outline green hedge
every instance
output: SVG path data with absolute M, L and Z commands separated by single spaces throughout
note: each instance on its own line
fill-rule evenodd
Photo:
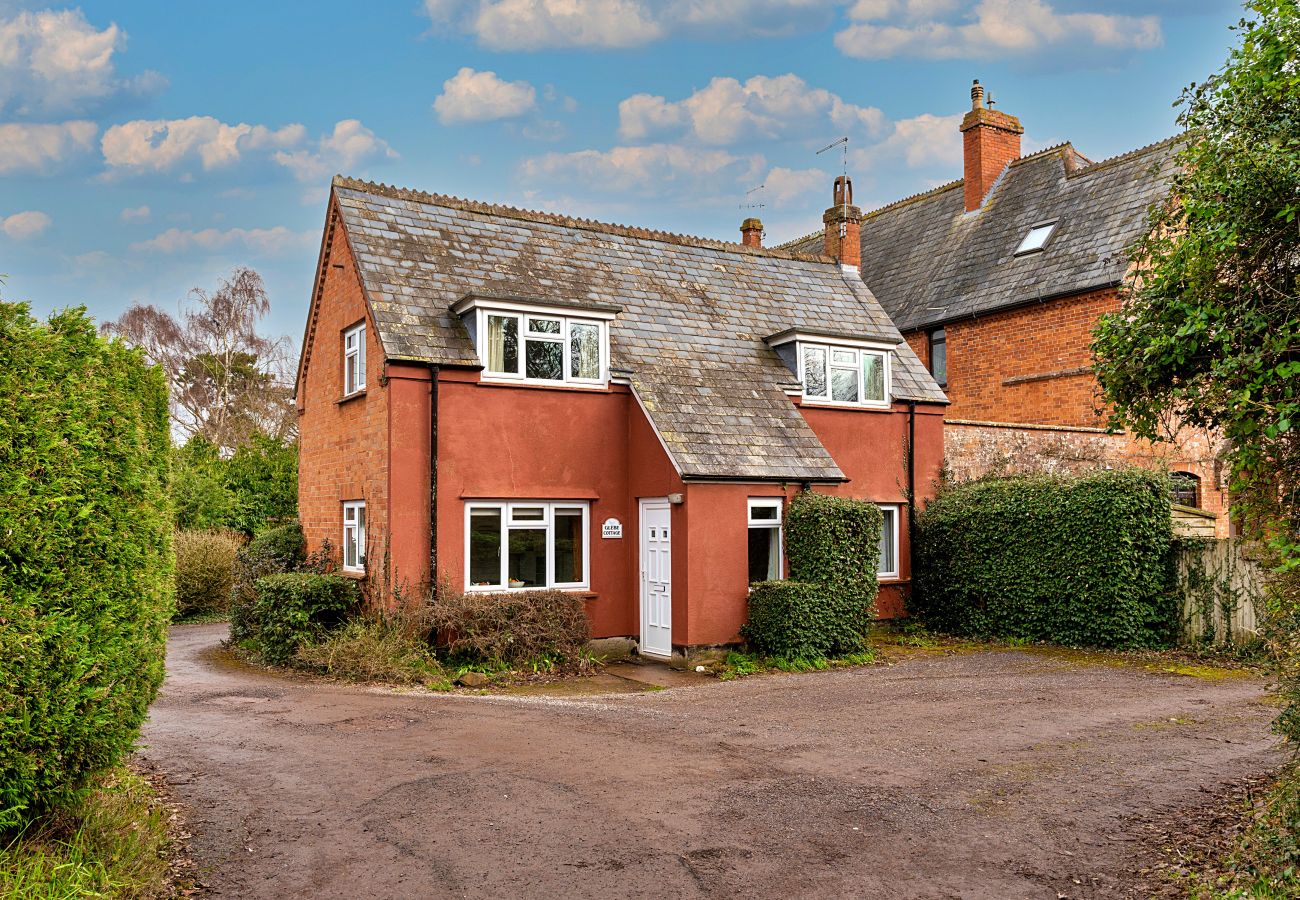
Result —
M 16 825 L 41 809 L 70 802 L 81 792 L 87 776 L 114 764 L 129 751 L 162 678 L 166 628 L 172 612 L 172 512 L 167 489 L 169 432 L 166 386 L 159 372 L 121 343 L 100 338 L 82 309 L 65 311 L 40 324 L 22 304 L 0 303 L 0 828 Z
M 805 491 L 796 496 L 788 506 L 784 526 L 790 581 L 754 584 L 749 597 L 749 617 L 741 632 L 753 649 L 776 656 L 797 657 L 839 656 L 862 651 L 873 614 L 878 585 L 879 544 L 883 518 L 878 506 L 870 502 Z
M 356 581 L 342 576 L 301 573 L 290 573 L 265 576 L 257 582 L 256 616 L 259 626 L 256 640 L 261 654 L 266 661 L 273 664 L 287 664 L 293 657 L 299 645 L 317 640 L 329 631 L 343 623 L 347 615 L 358 606 L 361 598 Z
M 1026 639 L 1071 645 L 1125 648 L 1163 645 L 1176 639 L 1180 612 L 1171 587 L 1171 520 L 1167 478 L 1149 471 L 1134 469 L 1072 477 L 1034 476 L 978 481 L 951 488 L 930 502 L 919 518 L 914 563 L 913 613 L 937 630 L 964 635 Z
M 293 572 L 304 565 L 306 557 L 305 537 L 298 522 L 267 530 L 236 553 L 229 609 L 231 641 L 238 643 L 257 639 L 260 628 L 257 606 L 259 579 L 271 575 Z

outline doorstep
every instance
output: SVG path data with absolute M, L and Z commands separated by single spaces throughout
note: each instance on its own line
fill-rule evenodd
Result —
M 672 668 L 666 661 L 662 662 L 640 657 L 634 660 L 623 661 L 607 664 L 603 670 L 603 674 L 613 675 L 628 681 L 656 688 L 669 688 L 696 685 L 708 682 L 716 682 L 716 678 L 708 674 Z

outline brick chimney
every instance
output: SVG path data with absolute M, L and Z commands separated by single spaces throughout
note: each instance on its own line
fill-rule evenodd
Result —
M 833 193 L 834 205 L 826 210 L 823 217 L 824 227 L 824 253 L 837 259 L 842 265 L 859 267 L 861 254 L 860 236 L 861 210 L 853 204 L 851 179 L 844 176 L 836 176 Z
M 1021 137 L 1024 131 L 1018 118 L 984 106 L 984 89 L 976 78 L 971 89 L 972 108 L 965 116 L 960 126 L 964 143 L 964 184 L 965 210 L 969 212 L 979 208 L 993 184 L 1009 162 L 1020 157 Z
M 757 218 L 750 217 L 745 219 L 742 223 L 740 227 L 743 245 L 757 248 L 762 247 L 763 227 L 761 221 Z

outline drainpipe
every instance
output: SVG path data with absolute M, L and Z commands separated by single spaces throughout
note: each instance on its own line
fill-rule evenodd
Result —
M 439 368 L 435 365 L 430 365 L 430 423 L 431 427 L 430 440 L 430 531 L 429 584 L 428 588 L 431 593 L 437 589 L 439 583 L 437 568 L 437 477 L 438 473 L 437 458 L 438 416 L 438 382 Z
M 909 569 L 909 582 L 911 582 L 911 564 L 913 557 L 913 540 L 915 528 L 915 512 L 916 502 L 915 479 L 915 416 L 916 404 L 915 400 L 908 400 L 908 451 L 907 455 L 908 515 L 907 531 L 908 535 Z

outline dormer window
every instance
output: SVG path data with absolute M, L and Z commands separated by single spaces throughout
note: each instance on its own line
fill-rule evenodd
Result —
M 1014 255 L 1019 256 L 1044 250 L 1058 225 L 1056 220 L 1034 224 L 1016 250 Z
M 608 328 L 614 312 L 604 307 L 588 308 L 546 305 L 471 296 L 456 304 L 452 311 L 460 314 L 475 341 L 485 381 L 516 381 L 562 385 L 602 386 L 608 382 Z
M 880 407 L 889 405 L 889 364 L 890 352 L 886 350 L 829 344 L 800 342 L 801 377 L 804 399 L 808 401 L 863 405 Z

